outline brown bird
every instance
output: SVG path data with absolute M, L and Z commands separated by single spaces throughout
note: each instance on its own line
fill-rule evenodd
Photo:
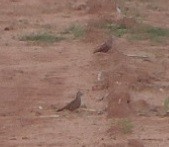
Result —
M 101 52 L 105 53 L 109 51 L 111 49 L 114 42 L 114 36 L 113 36 L 99 46 L 93 53 Z
M 81 106 L 81 96 L 84 94 L 82 92 L 78 91 L 76 95 L 76 98 L 72 101 L 62 108 L 57 110 L 57 112 L 62 111 L 66 109 L 66 110 L 73 111 L 77 109 Z

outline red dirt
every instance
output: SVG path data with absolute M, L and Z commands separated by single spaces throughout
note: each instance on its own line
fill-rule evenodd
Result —
M 48 147 L 93 147 L 97 146 L 104 147 L 125 147 L 123 146 L 135 147 L 169 147 L 169 120 L 161 110 L 162 104 L 169 93 L 168 62 L 169 47 L 167 43 L 154 45 L 148 41 L 130 41 L 125 38 L 116 38 L 115 45 L 112 50 L 106 54 L 92 54 L 95 47 L 107 38 L 106 33 L 89 25 L 89 29 L 87 33 L 88 38 L 75 40 L 67 39 L 57 43 L 50 44 L 32 43 L 18 40 L 22 35 L 29 34 L 36 32 L 48 32 L 57 33 L 67 28 L 74 23 L 86 24 L 94 21 L 110 21 L 115 18 L 115 9 L 111 10 L 108 4 L 103 6 L 99 9 L 99 15 L 103 10 L 104 14 L 96 20 L 98 9 L 91 8 L 90 10 L 84 5 L 85 1 L 67 0 L 58 1 L 54 0 L 1 0 L 0 11 L 1 24 L 0 27 L 1 32 L 0 39 L 0 118 L 0 147 L 35 147 L 39 146 Z M 148 2 L 144 2 L 132 0 L 127 2 L 126 7 L 138 9 L 145 22 L 152 25 L 169 27 L 169 18 L 167 17 L 169 12 L 167 0 Z M 87 108 L 82 108 L 74 112 L 63 111 L 59 113 L 55 111 L 62 106 L 73 100 L 78 90 L 81 90 L 84 94 L 82 101 Z M 111 130 L 112 124 L 120 117 L 123 121 L 123 117 L 130 119 L 134 127 L 131 134 L 124 134 L 117 129 Z M 140 58 L 128 57 L 129 54 L 146 54 L 150 60 L 144 60 Z M 156 5 L 161 9 L 150 10 L 150 4 Z M 98 73 L 103 72 L 103 80 L 98 81 Z M 124 22 L 131 28 L 134 22 L 130 23 L 128 20 Z M 105 11 L 103 7 L 109 7 Z M 108 14 L 112 11 L 112 15 Z

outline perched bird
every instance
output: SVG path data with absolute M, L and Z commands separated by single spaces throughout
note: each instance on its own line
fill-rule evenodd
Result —
M 62 108 L 57 110 L 57 112 L 62 111 L 66 109 L 66 110 L 73 111 L 77 109 L 81 106 L 81 96 L 84 94 L 82 92 L 78 91 L 76 95 L 76 98 L 72 101 Z
M 105 42 L 98 47 L 93 53 L 101 52 L 105 53 L 109 51 L 111 49 L 114 42 L 114 36 L 113 36 L 110 38 Z

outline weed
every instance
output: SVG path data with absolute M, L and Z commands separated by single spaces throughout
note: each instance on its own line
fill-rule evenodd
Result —
M 147 32 L 145 33 L 147 33 L 152 37 L 169 37 L 169 29 L 156 27 L 148 27 Z
M 160 8 L 156 5 L 149 4 L 148 3 L 147 8 L 154 11 L 160 11 Z
M 166 98 L 164 101 L 164 108 L 167 113 L 169 110 L 169 98 Z
M 119 120 L 117 123 L 117 124 L 120 128 L 124 134 L 132 133 L 133 129 L 134 126 L 133 126 L 132 122 L 128 119 L 121 119 L 123 120 Z
M 130 33 L 129 37 L 132 39 L 137 40 L 146 40 L 146 39 L 157 42 L 162 42 L 165 38 L 169 37 L 169 29 L 165 28 L 156 27 L 148 25 L 141 25 L 137 27 L 133 29 L 132 29 L 128 32 L 130 32 L 129 35 Z
M 121 25 L 115 24 L 111 23 L 113 24 L 107 23 L 102 26 L 102 27 L 108 30 L 108 32 L 118 37 L 121 37 L 128 32 L 128 31 L 125 25 Z
M 64 31 L 60 33 L 63 34 L 72 34 L 74 38 L 78 38 L 82 37 L 86 34 L 86 30 L 85 27 L 78 24 L 74 25 L 72 25 Z
M 169 29 L 167 28 L 154 27 L 154 26 L 142 24 L 138 24 L 138 26 L 130 27 L 126 27 L 126 25 L 124 24 L 120 24 L 106 23 L 104 24 L 98 25 L 98 27 L 108 30 L 108 33 L 112 34 L 118 37 L 121 37 L 125 35 L 126 34 L 128 34 L 129 39 L 136 40 L 147 40 L 145 39 L 152 41 L 162 43 L 160 42 L 164 42 L 167 37 L 169 37 Z
M 22 41 L 27 41 L 38 42 L 42 42 L 51 43 L 60 41 L 64 39 L 65 39 L 65 38 L 61 36 L 57 36 L 52 34 L 46 33 L 32 33 L 34 34 L 26 35 L 23 36 L 19 39 Z

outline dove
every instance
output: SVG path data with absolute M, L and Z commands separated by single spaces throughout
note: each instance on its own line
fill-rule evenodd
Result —
M 78 91 L 76 95 L 76 98 L 72 101 L 62 108 L 57 110 L 57 112 L 65 110 L 73 111 L 77 109 L 81 106 L 81 96 L 84 94 L 82 92 Z
M 109 51 L 111 49 L 114 42 L 114 37 L 113 36 L 99 46 L 93 53 L 101 52 L 105 53 Z

